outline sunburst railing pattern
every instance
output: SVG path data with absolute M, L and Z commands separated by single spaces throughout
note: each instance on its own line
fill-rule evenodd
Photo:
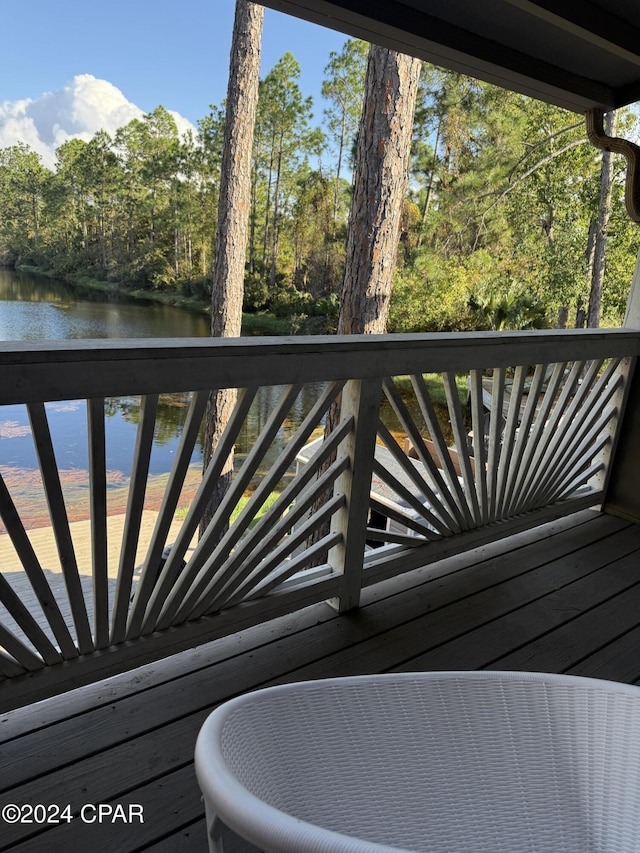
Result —
M 4 406 L 21 404 L 29 416 L 20 434 L 30 435 L 51 548 L 44 550 L 13 477 L 10 455 L 0 458 L 0 556 L 0 704 L 9 705 L 54 693 L 323 600 L 344 610 L 357 605 L 362 586 L 601 500 L 638 342 L 636 333 L 406 336 L 217 342 L 176 341 L 27 346 L 1 349 L 0 425 Z M 86 412 L 86 473 L 82 474 L 88 548 L 83 548 L 61 469 L 59 436 L 52 427 L 51 401 L 71 401 Z M 107 415 L 112 399 L 134 395 L 135 438 L 118 532 L 113 532 Z M 148 496 L 155 437 L 163 427 L 159 413 L 169 392 L 178 394 L 184 411 L 173 459 L 150 517 Z M 236 406 L 205 473 L 194 477 L 209 392 L 218 388 L 237 388 Z M 208 524 L 201 520 L 235 447 L 235 465 L 229 487 Z M 249 446 L 238 452 L 258 405 L 262 414 Z
M 380 496 L 372 492 L 371 502 L 377 524 L 368 530 L 369 540 L 413 547 L 498 525 L 503 528 L 538 510 L 556 511 L 564 505 L 594 505 L 600 502 L 612 440 L 624 393 L 628 364 L 618 357 L 605 363 L 603 359 L 497 368 L 490 371 L 470 370 L 465 382 L 466 402 L 461 401 L 460 378 L 449 372 L 431 378 L 430 389 L 422 375 L 411 375 L 408 389 L 406 380 L 383 379 L 383 392 L 398 422 L 395 433 L 380 419 L 377 426 L 378 441 L 386 453 L 377 452 L 373 465 L 373 474 L 384 487 Z M 400 433 L 417 463 L 408 456 L 397 437 Z M 434 403 L 434 394 L 445 401 Z

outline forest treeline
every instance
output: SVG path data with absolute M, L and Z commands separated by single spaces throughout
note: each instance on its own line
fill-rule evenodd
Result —
M 600 192 L 601 153 L 587 142 L 581 116 L 424 63 L 415 117 L 409 190 L 406 198 L 388 331 L 410 331 L 523 328 L 586 324 Z M 210 301 L 224 123 L 224 104 L 199 121 L 196 134 L 180 137 L 171 114 L 161 106 L 110 135 L 101 130 L 88 142 L 73 138 L 58 147 L 55 171 L 46 170 L 36 153 L 23 143 L 0 150 L 0 260 L 6 264 L 32 264 L 62 277 L 84 275 L 138 289 L 171 291 Z M 340 53 L 330 53 L 323 82 L 324 122 L 314 115 L 312 99 L 303 96 L 298 84 L 300 67 L 288 52 L 261 81 L 252 161 L 249 233 L 244 298 L 245 312 L 267 311 L 291 319 L 295 330 L 327 332 L 335 327 L 343 276 L 351 183 L 349 178 L 362 100 L 367 54 L 365 43 L 348 40 Z M 620 325 L 638 247 L 638 231 L 624 211 L 623 162 L 615 162 L 600 324 Z M 630 135 L 635 116 L 630 112 L 618 114 L 619 135 Z

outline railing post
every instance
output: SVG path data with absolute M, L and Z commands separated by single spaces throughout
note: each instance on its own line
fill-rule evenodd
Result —
M 336 480 L 334 495 L 345 495 L 345 505 L 333 517 L 330 531 L 341 533 L 342 541 L 329 551 L 328 560 L 334 571 L 344 576 L 343 591 L 339 597 L 328 602 L 340 612 L 357 607 L 360 601 L 367 524 L 369 509 L 371 482 L 381 395 L 381 378 L 359 380 L 350 380 L 344 386 L 341 402 L 341 418 L 351 416 L 354 420 L 354 427 L 341 446 L 339 453 L 349 457 L 349 465 L 345 472 Z

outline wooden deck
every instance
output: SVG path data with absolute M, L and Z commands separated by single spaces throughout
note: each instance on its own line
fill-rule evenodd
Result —
M 203 720 L 217 704 L 241 692 L 280 682 L 373 672 L 483 668 L 564 672 L 636 683 L 640 678 L 640 526 L 587 511 L 365 589 L 361 609 L 338 617 L 327 605 L 318 605 L 130 673 L 0 717 L 0 803 L 70 805 L 75 818 L 59 825 L 17 824 L 0 826 L 0 851 L 55 851 L 204 853 L 207 849 L 203 810 L 192 764 L 195 739 Z M 84 803 L 141 804 L 145 823 L 85 824 L 77 814 Z

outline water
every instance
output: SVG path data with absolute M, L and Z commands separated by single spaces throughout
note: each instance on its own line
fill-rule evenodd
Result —
M 79 292 L 63 282 L 24 273 L 0 270 L 0 339 L 7 341 L 131 338 L 208 337 L 209 321 L 208 316 L 173 307 L 109 297 L 94 291 Z M 59 469 L 68 505 L 84 500 L 88 479 L 86 405 L 84 399 L 45 404 Z M 28 504 L 36 502 L 35 493 L 40 488 L 37 461 L 26 406 L 0 406 L 0 469 L 17 503 L 23 502 L 23 514 L 29 514 Z M 105 411 L 108 482 L 112 490 L 126 487 L 131 470 L 139 411 L 139 397 L 106 400 Z M 172 467 L 189 403 L 189 394 L 161 395 L 150 463 L 150 478 L 167 474 Z M 281 388 L 261 388 L 235 448 L 237 466 L 241 463 L 277 401 Z M 317 388 L 304 388 L 265 462 L 266 469 L 315 401 Z M 202 462 L 202 434 L 192 457 L 192 465 L 200 469 Z
M 152 337 L 207 337 L 210 333 L 209 319 L 205 315 L 151 302 L 145 303 L 108 295 L 88 289 L 75 290 L 64 282 L 28 274 L 0 269 L 0 340 L 8 341 L 49 340 L 145 338 Z
M 0 270 L 0 339 L 10 341 L 164 337 L 206 337 L 209 333 L 209 319 L 204 315 L 154 303 L 142 303 L 124 298 L 115 298 L 87 289 L 79 292 L 64 282 L 24 273 Z M 64 470 L 87 470 L 86 407 L 84 401 L 66 401 L 46 405 L 59 467 Z M 106 407 L 108 468 L 116 473 L 128 471 L 137 422 L 138 399 L 108 400 Z M 0 412 L 0 465 L 29 470 L 37 467 L 25 406 L 6 406 Z M 188 398 L 184 395 L 168 395 L 161 400 L 151 464 L 151 474 L 163 473 L 170 469 L 186 413 Z M 201 448 L 198 448 L 195 461 L 201 461 Z
M 0 270 L 0 339 L 7 341 L 133 338 L 209 337 L 209 318 L 204 315 L 151 302 L 145 303 L 114 297 L 90 290 L 78 291 L 63 282 L 29 274 Z M 38 523 L 47 523 L 37 461 L 26 408 L 22 405 L 0 407 L 0 471 L 26 518 L 32 517 L 37 503 Z M 87 413 L 84 399 L 45 404 L 59 469 L 67 503 L 71 506 L 87 503 L 88 465 Z M 105 404 L 106 444 L 108 479 L 113 501 L 117 489 L 124 493 L 130 477 L 139 411 L 139 398 L 108 399 Z M 171 471 L 190 401 L 188 394 L 167 394 L 160 397 L 149 470 L 151 483 Z M 275 386 L 260 389 L 236 443 L 236 469 L 241 465 L 279 399 L 283 388 Z M 310 383 L 304 387 L 275 439 L 254 479 L 254 485 L 269 468 L 294 431 L 316 401 L 320 384 Z M 202 468 L 202 432 L 191 462 L 198 475 Z M 396 419 L 384 403 L 380 413 L 391 430 L 397 432 Z M 405 401 L 412 411 L 416 406 L 412 398 Z

